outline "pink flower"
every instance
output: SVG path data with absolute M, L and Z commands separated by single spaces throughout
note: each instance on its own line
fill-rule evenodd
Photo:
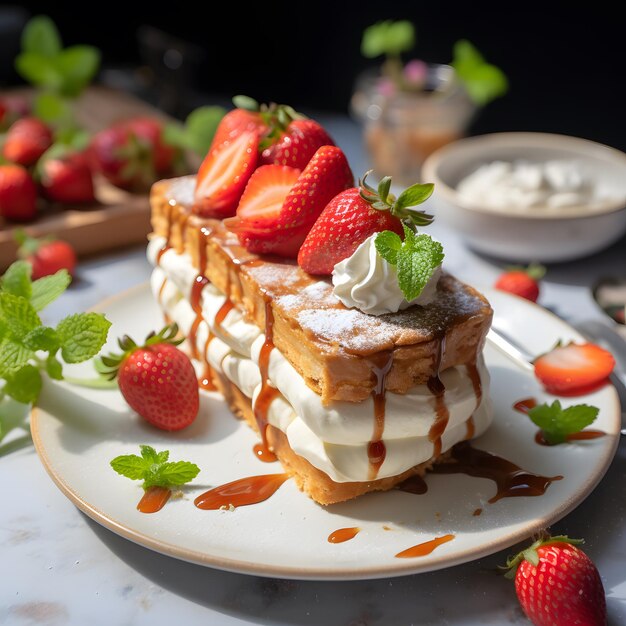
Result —
M 380 94 L 385 97 L 390 97 L 396 94 L 396 87 L 393 81 L 388 78 L 383 77 L 378 79 L 377 84 L 377 89 Z
M 426 63 L 420 60 L 414 59 L 407 63 L 404 68 L 404 75 L 407 82 L 417 84 L 425 82 L 428 71 L 428 67 Z

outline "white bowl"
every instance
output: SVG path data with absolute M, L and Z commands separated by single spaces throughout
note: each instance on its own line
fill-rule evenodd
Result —
M 588 140 L 554 134 L 536 133 L 499 133 L 462 139 L 439 149 L 428 158 L 423 167 L 422 180 L 436 184 L 432 200 L 436 216 L 462 235 L 470 247 L 489 255 L 521 263 L 567 261 L 594 253 L 617 241 L 626 231 L 626 153 Z M 532 162 L 543 162 L 549 160 L 576 161 L 585 175 L 609 198 L 590 206 L 583 205 L 556 209 L 547 207 L 517 208 L 487 208 L 461 197 L 456 190 L 458 183 L 481 165 L 498 160 L 514 161 L 521 160 Z

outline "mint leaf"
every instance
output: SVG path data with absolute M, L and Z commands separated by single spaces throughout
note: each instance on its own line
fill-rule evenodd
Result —
M 30 403 L 35 401 L 39 395 L 42 385 L 41 375 L 38 369 L 31 364 L 27 364 L 6 379 L 6 383 L 3 388 L 3 392 L 17 401 L 23 403 Z
M 138 455 L 123 455 L 115 458 L 110 462 L 111 467 L 118 473 L 133 480 L 139 480 L 143 479 L 146 468 L 146 461 Z
M 23 52 L 39 54 L 50 57 L 55 55 L 62 49 L 62 42 L 58 31 L 53 21 L 48 16 L 42 15 L 32 17 L 26 25 L 22 33 L 21 42 Z
M 55 330 L 48 327 L 40 326 L 29 332 L 24 338 L 23 342 L 26 347 L 31 350 L 36 351 L 56 352 L 58 349 L 60 344 L 58 336 Z
M 170 463 L 165 463 L 158 467 L 157 471 L 151 476 L 147 477 L 144 483 L 144 488 L 148 488 L 154 486 L 169 487 L 182 485 L 194 479 L 200 471 L 199 467 L 193 463 L 181 461 Z
M 102 314 L 94 313 L 82 313 L 69 316 L 60 322 L 56 330 L 60 340 L 62 357 L 68 363 L 79 363 L 94 357 L 100 350 L 104 344 L 111 324 Z
M 383 231 L 376 236 L 375 245 L 378 254 L 389 263 L 393 265 L 397 265 L 397 255 L 402 247 L 402 240 L 397 233 L 390 231 Z
M 52 275 L 43 277 L 33 282 L 32 286 L 31 303 L 36 311 L 40 311 L 60 296 L 67 288 L 71 281 L 71 277 L 67 270 L 63 269 Z
M 58 360 L 54 354 L 50 354 L 47 359 L 45 365 L 46 371 L 50 377 L 55 380 L 63 380 L 62 364 Z
M 6 335 L 0 342 L 0 376 L 4 377 L 15 372 L 25 365 L 29 360 L 35 356 L 35 353 Z
M 579 432 L 595 421 L 599 412 L 599 408 L 584 404 L 576 405 L 563 409 L 559 400 L 555 400 L 551 405 L 545 403 L 531 409 L 528 413 L 530 418 L 541 430 L 546 442 L 553 445 L 565 442 L 568 435 Z
M 41 321 L 31 303 L 22 296 L 17 296 L 11 293 L 3 292 L 0 295 L 0 318 L 5 324 L 11 334 L 18 340 L 35 328 L 41 325 Z
M 216 106 L 203 106 L 193 111 L 187 118 L 184 125 L 174 123 L 166 125 L 163 132 L 164 141 L 170 145 L 193 151 L 204 158 L 209 149 L 218 125 L 227 111 L 222 107 Z
M 54 58 L 49 58 L 41 54 L 24 52 L 18 55 L 15 60 L 15 68 L 20 76 L 35 86 L 56 89 L 60 87 L 63 79 L 58 70 Z
M 71 121 L 72 111 L 68 103 L 60 96 L 54 93 L 44 92 L 37 95 L 33 102 L 33 111 L 36 117 L 47 123 L 51 124 L 66 123 Z M 59 140 L 56 136 L 54 140 Z
M 154 486 L 168 488 L 182 485 L 194 479 L 200 471 L 197 465 L 186 461 L 168 462 L 169 451 L 158 452 L 149 445 L 140 445 L 141 455 L 125 455 L 114 458 L 110 463 L 112 468 L 118 473 L 134 480 L 143 480 L 143 488 L 147 489 Z
M 417 235 L 404 224 L 405 238 L 400 249 L 396 251 L 396 261 L 398 284 L 403 293 L 406 300 L 410 302 L 419 296 L 435 271 L 442 263 L 444 256 L 442 244 L 423 234 Z
M 82 91 L 91 81 L 99 69 L 101 55 L 98 49 L 92 46 L 80 45 L 75 45 L 62 50 L 57 57 L 57 62 L 59 70 L 63 77 L 63 83 L 59 93 L 66 96 L 73 97 L 78 96 Z
M 402 20 L 398 21 L 386 20 L 377 23 L 369 27 L 364 31 L 361 46 L 361 53 L 368 58 L 374 58 L 381 55 L 397 56 L 411 49 L 415 44 L 415 30 L 413 25 L 410 21 Z
M 30 263 L 21 260 L 13 263 L 6 271 L 4 275 L 0 286 L 1 290 L 14 295 L 30 299 L 32 291 L 31 280 L 32 267 Z
M 477 105 L 484 106 L 493 100 L 506 94 L 508 90 L 508 81 L 504 73 L 497 67 L 486 62 L 478 50 L 467 40 L 456 41 L 453 52 L 453 60 L 451 64 L 455 70 L 457 75 L 464 84 L 468 93 Z

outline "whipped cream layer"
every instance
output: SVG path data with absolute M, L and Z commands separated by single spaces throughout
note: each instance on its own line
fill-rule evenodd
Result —
M 396 267 L 384 259 L 379 255 L 375 246 L 375 241 L 379 233 L 375 233 L 360 244 L 351 256 L 336 264 L 332 273 L 333 293 L 347 308 L 356 308 L 367 314 L 378 315 L 397 312 L 415 304 L 424 306 L 433 301 L 436 296 L 437 285 L 442 273 L 441 265 L 438 266 L 418 297 L 408 302 L 399 286 Z
M 269 406 L 267 414 L 268 422 L 285 433 L 293 450 L 336 482 L 367 481 L 370 467 L 367 451 L 374 427 L 374 404 L 371 398 L 360 403 L 334 402 L 327 406 L 322 405 L 321 398 L 307 386 L 303 379 L 279 351 L 274 347 L 269 356 L 268 379 L 281 392 Z M 198 351 L 201 355 L 211 330 L 215 337 L 208 345 L 207 359 L 214 370 L 224 375 L 254 402 L 261 390 L 261 377 L 258 365 L 259 356 L 265 337 L 256 325 L 246 322 L 242 313 L 233 307 L 219 326 L 214 324 L 215 316 L 226 300 L 225 296 L 209 283 L 201 292 L 202 317 L 196 336 Z M 385 459 L 378 472 L 378 478 L 393 476 L 430 459 L 434 452 L 434 446 L 427 436 L 437 417 L 434 397 L 424 384 L 404 394 L 386 393 L 385 425 L 383 439 L 386 449 Z M 492 414 L 488 393 L 489 377 L 481 356 L 476 364 L 484 392 L 479 402 L 466 366 L 451 368 L 440 374 L 446 388 L 445 403 L 449 412 L 449 419 L 441 440 L 441 450 L 445 451 L 468 435 L 467 420 L 473 415 L 475 437 L 479 435 L 490 425 Z M 192 286 L 197 274 L 188 255 L 169 250 L 162 254 L 151 280 L 152 290 L 164 310 L 187 335 L 196 317 L 189 300 Z M 148 258 L 155 266 L 158 253 L 166 242 L 161 238 L 153 238 L 148 247 Z

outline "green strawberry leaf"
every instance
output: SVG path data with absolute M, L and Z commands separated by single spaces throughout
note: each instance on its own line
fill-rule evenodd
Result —
M 48 57 L 53 57 L 61 51 L 62 47 L 62 43 L 60 35 L 53 21 L 48 16 L 40 15 L 30 19 L 23 30 L 21 40 L 21 47 L 24 52 L 38 54 Z
M 54 58 L 50 58 L 38 53 L 23 52 L 15 58 L 15 68 L 19 75 L 34 86 L 47 88 L 55 90 L 59 89 L 63 83 L 63 78 L 58 69 Z
M 61 94 L 70 97 L 75 97 L 79 95 L 85 87 L 89 84 L 96 74 L 99 68 L 101 56 L 100 51 L 95 47 L 83 45 L 76 45 L 63 49 L 57 57 L 57 61 L 59 69 L 63 77 L 63 84 L 60 90 Z
M 33 111 L 36 117 L 49 124 L 58 124 L 71 122 L 72 114 L 72 110 L 67 101 L 57 94 L 49 92 L 45 92 L 37 94 L 33 102 Z
M 67 288 L 71 282 L 71 277 L 67 270 L 63 269 L 52 275 L 43 277 L 33 282 L 32 286 L 31 303 L 36 311 L 40 311 L 59 297 Z
M 35 401 L 39 395 L 42 385 L 41 375 L 39 369 L 30 364 L 26 364 L 6 379 L 6 383 L 3 388 L 3 392 L 17 401 L 23 403 L 30 403 Z
M 0 289 L 5 292 L 10 293 L 16 296 L 20 296 L 28 300 L 31 298 L 32 290 L 31 278 L 32 268 L 31 264 L 25 261 L 20 260 L 15 262 L 9 267 L 4 275 L 0 284 Z
M 404 20 L 395 21 L 389 20 L 385 20 L 370 26 L 364 31 L 361 44 L 361 53 L 368 58 L 374 58 L 381 55 L 396 56 L 411 49 L 415 44 L 415 28 L 411 22 Z
M 575 405 L 563 409 L 559 400 L 555 400 L 551 405 L 545 403 L 531 409 L 528 413 L 530 418 L 541 430 L 546 443 L 553 445 L 565 442 L 568 435 L 579 432 L 595 421 L 599 412 L 599 408 L 583 404 Z
M 395 207 L 403 209 L 423 203 L 431 196 L 434 190 L 434 184 L 430 183 L 421 184 L 417 183 L 404 190 L 396 200 Z
M 56 330 L 60 340 L 62 357 L 68 363 L 79 363 L 87 360 L 97 355 L 106 341 L 107 336 L 111 323 L 100 313 L 81 313 L 66 317 L 59 324 Z

